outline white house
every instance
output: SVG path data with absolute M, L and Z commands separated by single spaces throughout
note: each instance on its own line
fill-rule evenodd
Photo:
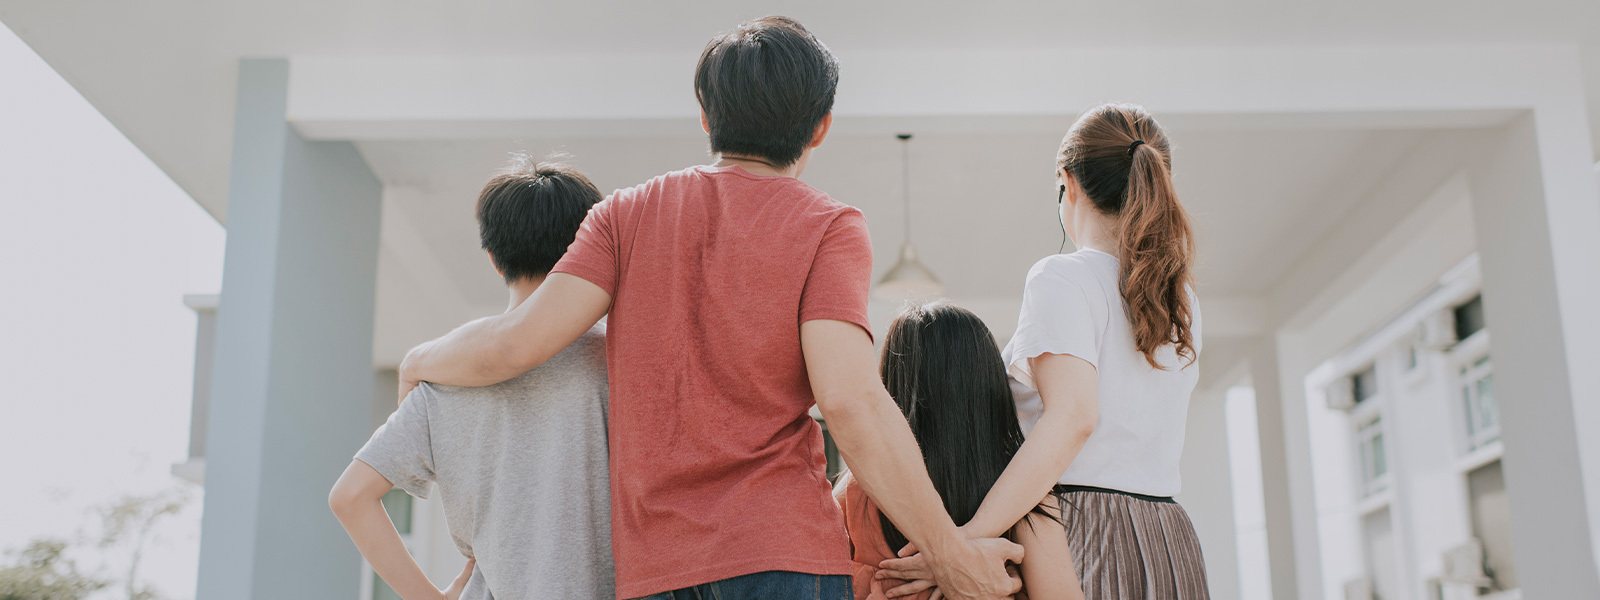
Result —
M 1197 522 L 1216 598 L 1600 598 L 1600 344 L 1600 191 L 1600 3 L 1578 0 L 1472 3 L 1420 0 L 1281 6 L 1246 3 L 887 2 L 770 3 L 478 2 L 70 3 L 0 0 L 0 17 L 228 229 L 224 284 L 218 298 L 189 297 L 201 320 L 192 459 L 174 471 L 206 482 L 199 598 L 383 598 L 324 502 L 328 486 L 393 404 L 394 368 L 408 347 L 503 306 L 502 286 L 477 246 L 471 208 L 478 186 L 513 152 L 564 151 L 605 190 L 706 160 L 690 73 L 706 39 L 745 18 L 780 12 L 800 19 L 834 49 L 843 66 L 834 130 L 804 178 L 868 215 L 880 274 L 902 244 L 899 132 L 910 132 L 911 220 L 923 261 L 1004 339 L 1014 328 L 1023 276 L 1031 262 L 1060 248 L 1051 172 L 1056 146 L 1077 112 L 1109 99 L 1144 103 L 1170 129 L 1180 196 L 1199 221 L 1205 349 L 1186 442 L 1183 503 Z M 459 567 L 436 506 L 395 495 L 392 505 L 429 573 L 445 582 Z M 879 328 L 895 307 L 872 306 Z

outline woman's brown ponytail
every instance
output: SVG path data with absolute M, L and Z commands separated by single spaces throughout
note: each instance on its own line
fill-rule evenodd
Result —
M 1189 291 L 1195 246 L 1189 215 L 1179 202 L 1171 178 L 1169 142 L 1163 130 L 1142 107 L 1124 104 L 1109 104 L 1094 108 L 1077 121 L 1063 143 L 1057 165 L 1070 171 L 1099 211 L 1119 219 L 1120 288 L 1131 325 L 1135 344 L 1153 368 L 1166 368 L 1157 361 L 1156 353 L 1163 345 L 1174 344 L 1177 356 L 1192 362 L 1196 358 Z

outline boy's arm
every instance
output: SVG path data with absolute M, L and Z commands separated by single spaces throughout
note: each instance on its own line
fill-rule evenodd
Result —
M 413 348 L 401 362 L 399 398 L 403 399 L 420 381 L 459 386 L 483 386 L 502 382 L 543 364 L 577 339 L 604 316 L 610 307 L 611 296 L 599 286 L 585 279 L 565 273 L 554 273 L 525 301 L 507 313 L 470 322 L 442 337 Z
M 1005 573 L 1005 562 L 1022 560 L 1022 547 L 1002 539 L 967 539 L 958 532 L 931 483 L 911 430 L 871 366 L 876 363 L 870 338 L 860 326 L 842 321 L 817 319 L 800 324 L 802 348 L 814 396 L 838 448 L 851 473 L 877 505 L 917 547 L 925 549 L 932 575 L 947 597 L 960 600 L 1005 598 L 1016 592 L 1021 583 Z
M 448 590 L 436 589 L 409 553 L 384 508 L 381 498 L 394 486 L 379 472 L 360 460 L 353 460 L 335 484 L 329 496 L 330 507 L 361 553 L 380 577 L 405 600 L 458 599 L 475 565 L 472 560 Z

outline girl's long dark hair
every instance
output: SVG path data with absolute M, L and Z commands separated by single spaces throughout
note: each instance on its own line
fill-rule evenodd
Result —
M 922 452 L 927 470 L 947 512 L 958 526 L 971 520 L 988 492 L 1024 442 L 1000 349 L 987 327 L 973 312 L 942 302 L 908 306 L 892 323 L 883 344 L 880 372 L 886 388 L 905 415 Z M 897 551 L 909 542 L 887 518 L 880 520 L 886 542 Z M 1034 511 L 1049 517 L 1041 508 Z

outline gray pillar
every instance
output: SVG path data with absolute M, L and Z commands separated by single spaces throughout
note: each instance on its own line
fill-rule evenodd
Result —
M 370 431 L 373 324 L 381 187 L 353 146 L 346 142 L 311 142 L 301 139 L 285 121 L 288 61 L 273 59 L 240 62 L 228 210 L 224 281 L 219 307 L 197 598 L 201 600 L 308 598 L 354 599 L 358 595 L 360 557 L 326 506 L 327 490 Z
M 1583 143 L 1561 148 L 1554 145 L 1573 123 L 1568 120 L 1539 127 L 1530 113 L 1484 139 L 1489 152 L 1471 168 L 1470 177 L 1483 281 L 1485 316 L 1490 333 L 1496 395 L 1501 415 L 1504 466 L 1518 579 L 1525 598 L 1600 598 L 1600 583 L 1593 549 L 1594 479 L 1600 467 L 1594 443 L 1597 395 L 1594 304 L 1600 283 L 1593 261 L 1600 256 L 1600 212 L 1591 183 L 1585 186 Z

